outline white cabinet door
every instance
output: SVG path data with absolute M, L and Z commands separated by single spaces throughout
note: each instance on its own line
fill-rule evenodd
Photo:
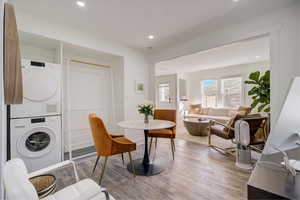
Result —
M 177 75 L 166 75 L 162 76 L 157 76 L 156 79 L 156 107 L 160 109 L 176 109 L 177 105 Z

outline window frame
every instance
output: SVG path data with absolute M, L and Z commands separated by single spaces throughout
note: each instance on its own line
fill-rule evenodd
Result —
M 209 107 L 206 105 L 208 104 L 203 102 L 204 95 L 203 86 L 203 82 L 212 80 L 213 81 L 217 81 L 217 88 L 216 101 L 215 106 L 212 107 L 215 108 L 219 108 L 226 107 L 224 106 L 224 102 L 223 87 L 222 83 L 224 80 L 233 79 L 240 79 L 241 83 L 240 84 L 240 105 L 242 105 L 244 100 L 244 92 L 243 83 L 244 79 L 242 75 L 237 75 L 235 76 L 224 77 L 214 78 L 210 78 L 204 79 L 200 81 L 201 93 L 201 100 L 203 107 Z M 229 108 L 236 108 L 234 107 L 229 107 L 227 106 Z
M 220 90 L 221 102 L 221 106 L 224 107 L 225 107 L 224 104 L 225 106 L 224 97 L 224 90 L 223 92 L 224 88 L 223 87 L 224 81 L 228 80 L 239 79 L 240 83 L 239 86 L 240 92 L 239 96 L 240 94 L 239 105 L 243 104 L 242 103 L 243 97 L 243 77 L 241 76 L 234 76 L 232 77 L 220 78 Z M 232 94 L 236 94 L 238 93 L 234 93 Z M 237 104 L 235 107 L 238 106 Z M 231 109 L 231 106 L 230 107 Z
M 159 103 L 170 103 L 170 82 L 165 82 L 161 83 L 158 83 L 158 99 Z M 160 89 L 163 88 L 168 88 L 168 94 L 169 98 L 164 101 L 163 99 L 161 102 L 161 96 Z M 167 85 L 163 87 L 161 87 L 159 86 L 162 85 Z
M 207 80 L 203 80 L 200 82 L 201 88 L 201 101 L 203 106 L 205 107 L 210 107 L 207 104 L 207 99 L 205 104 L 207 105 L 204 106 L 204 101 L 203 103 L 204 96 L 208 96 L 206 95 L 204 95 L 204 87 L 203 82 L 208 81 L 216 81 L 216 88 L 217 86 L 216 91 L 217 91 L 215 96 L 216 98 L 215 102 L 215 106 L 212 107 L 218 107 L 218 103 L 219 95 L 218 96 L 219 90 L 219 86 L 218 79 L 205 79 Z

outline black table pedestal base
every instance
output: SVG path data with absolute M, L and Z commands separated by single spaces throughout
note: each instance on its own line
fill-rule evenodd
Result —
M 155 165 L 150 163 L 146 168 L 143 164 L 143 159 L 142 159 L 133 160 L 133 162 L 135 167 L 135 171 L 136 175 L 145 176 L 149 176 L 156 175 L 160 173 L 164 170 L 164 168 L 156 164 Z M 130 162 L 127 166 L 128 172 L 129 170 L 133 174 Z

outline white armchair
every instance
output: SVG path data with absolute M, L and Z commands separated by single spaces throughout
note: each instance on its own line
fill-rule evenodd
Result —
M 5 164 L 4 169 L 4 174 L 3 176 L 4 184 L 8 200 L 39 200 L 38 195 L 33 185 L 29 180 L 30 177 L 36 176 L 55 169 L 71 164 L 73 165 L 74 173 L 75 173 L 76 183 L 65 188 L 57 192 L 42 199 L 43 200 L 66 200 L 64 199 L 73 200 L 114 200 L 114 198 L 103 188 L 98 185 L 91 179 L 86 179 L 79 181 L 78 175 L 76 169 L 75 163 L 69 160 L 37 171 L 29 174 L 24 163 L 21 159 L 12 159 Z

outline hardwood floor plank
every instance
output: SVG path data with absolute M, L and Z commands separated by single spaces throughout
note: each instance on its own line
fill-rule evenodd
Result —
M 160 139 L 156 155 L 155 163 L 164 163 L 166 168 L 161 174 L 149 177 L 139 176 L 134 179 L 131 173 L 129 173 L 123 164 L 120 155 L 114 156 L 108 159 L 107 170 L 102 182 L 102 186 L 107 188 L 110 193 L 117 199 L 126 200 L 133 200 L 137 199 L 142 200 L 212 200 L 236 200 L 246 199 L 246 184 L 251 173 L 242 171 L 236 168 L 234 158 L 229 156 L 225 156 L 203 144 L 177 139 L 175 141 L 176 149 L 174 162 L 172 156 L 169 140 Z M 83 159 L 77 162 L 78 170 L 80 178 L 91 178 L 98 182 L 101 170 L 100 160 L 93 176 L 92 169 L 97 156 L 87 158 Z M 58 180 L 58 190 L 75 182 L 71 167 L 68 167 L 54 172 Z M 137 151 L 133 153 L 133 159 L 141 158 L 143 154 L 143 145 L 139 145 Z M 125 155 L 125 162 L 128 163 L 129 159 Z

